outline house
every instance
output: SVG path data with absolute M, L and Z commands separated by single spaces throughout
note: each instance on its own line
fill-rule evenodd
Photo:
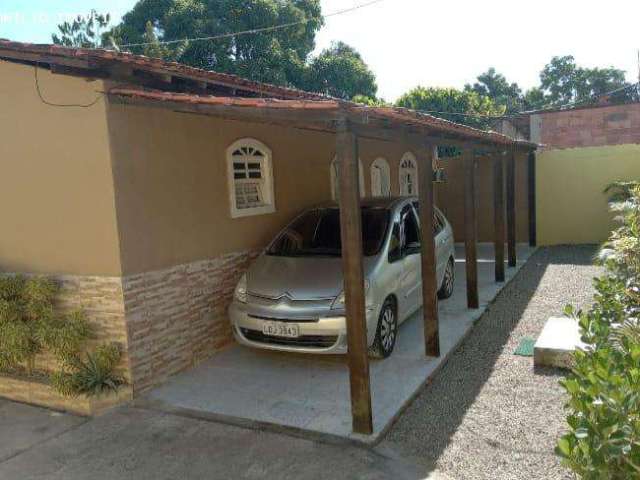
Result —
M 485 132 L 403 109 L 361 106 L 318 95 L 130 54 L 0 41 L 0 117 L 2 172 L 0 179 L 0 216 L 3 220 L 3 233 L 0 237 L 0 271 L 51 274 L 63 285 L 63 306 L 82 305 L 98 329 L 99 338 L 119 341 L 125 348 L 124 366 L 135 395 L 163 382 L 170 376 L 201 361 L 232 340 L 225 312 L 240 274 L 280 228 L 303 208 L 338 197 L 338 178 L 344 181 L 343 193 L 359 190 L 360 195 L 411 195 L 419 193 L 422 167 L 431 176 L 432 162 L 447 172 L 448 182 L 435 185 L 435 200 L 452 222 L 459 241 L 467 240 L 470 256 L 477 241 L 491 241 L 505 235 L 503 209 L 494 209 L 494 197 L 503 198 L 502 164 L 507 162 L 507 231 L 510 259 L 516 240 L 528 241 L 535 215 L 530 198 L 534 144 L 491 132 Z M 459 146 L 464 157 L 439 162 L 433 158 L 433 147 L 439 144 Z M 338 156 L 359 172 L 356 184 L 351 170 L 336 168 Z M 437 346 L 437 315 L 430 313 L 432 325 L 430 341 Z M 340 198 L 344 208 L 357 208 L 357 197 Z M 359 264 L 360 256 L 347 256 L 351 266 Z M 425 182 L 423 196 L 432 191 L 430 182 Z M 496 192 L 492 185 L 497 177 L 501 188 Z

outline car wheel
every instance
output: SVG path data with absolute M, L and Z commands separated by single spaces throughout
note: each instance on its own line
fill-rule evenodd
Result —
M 455 269 L 453 259 L 450 258 L 447 264 L 444 275 L 442 284 L 438 292 L 438 298 L 442 299 L 446 299 L 450 297 L 453 293 L 455 277 Z
M 398 325 L 395 304 L 391 299 L 387 299 L 383 305 L 380 313 L 374 341 L 370 349 L 371 356 L 375 358 L 385 358 L 389 357 L 393 350 L 396 342 L 398 331 Z

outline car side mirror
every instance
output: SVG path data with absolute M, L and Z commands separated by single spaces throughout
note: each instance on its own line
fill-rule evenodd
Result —
M 420 242 L 412 242 L 408 244 L 407 244 L 405 248 L 405 253 L 408 255 L 419 254 L 421 251 L 421 246 Z

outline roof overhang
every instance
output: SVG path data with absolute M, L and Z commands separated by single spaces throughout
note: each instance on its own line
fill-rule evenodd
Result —
M 203 114 L 248 121 L 282 124 L 291 127 L 335 132 L 337 121 L 348 120 L 360 136 L 419 144 L 471 145 L 488 149 L 501 149 L 512 148 L 529 151 L 538 148 L 535 143 L 517 140 L 502 134 L 484 131 L 407 109 L 392 107 L 371 107 L 299 90 L 256 82 L 232 75 L 213 72 L 159 59 L 101 49 L 70 48 L 53 45 L 38 45 L 0 40 L 0 59 L 49 68 L 54 73 L 92 78 L 103 78 L 116 82 L 121 86 L 109 88 L 105 94 L 110 102 L 162 107 L 185 113 Z
M 285 100 L 269 98 L 248 98 L 208 96 L 116 87 L 106 92 L 111 103 L 170 109 L 177 112 L 216 116 L 235 120 L 267 123 L 318 131 L 335 132 L 337 122 L 347 119 L 360 136 L 389 141 L 400 141 L 417 144 L 473 146 L 495 149 L 515 148 L 521 150 L 533 150 L 537 148 L 537 144 L 519 140 L 494 132 L 487 132 L 402 108 L 388 107 L 370 107 L 334 99 L 316 100 Z

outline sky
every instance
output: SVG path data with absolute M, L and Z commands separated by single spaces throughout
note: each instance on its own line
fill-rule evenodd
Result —
M 525 89 L 537 85 L 540 71 L 553 55 L 573 55 L 579 65 L 590 67 L 616 67 L 627 71 L 627 80 L 638 81 L 638 66 L 637 51 L 640 46 L 640 34 L 637 25 L 640 14 L 640 3 L 636 0 L 609 0 L 605 3 L 587 0 L 385 0 L 380 3 L 346 14 L 329 18 L 316 38 L 318 51 L 336 40 L 342 40 L 356 48 L 376 75 L 379 87 L 379 96 L 391 101 L 417 85 L 460 88 L 474 81 L 476 76 L 492 67 Z M 50 43 L 50 36 L 57 24 L 92 7 L 101 12 L 110 12 L 115 22 L 135 4 L 133 0 L 0 0 L 0 38 L 24 41 Z M 362 3 L 366 0 L 321 0 L 324 14 Z

